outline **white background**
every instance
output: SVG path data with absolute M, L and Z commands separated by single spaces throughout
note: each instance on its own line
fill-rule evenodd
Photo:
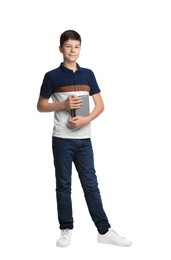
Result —
M 171 79 L 171 9 L 168 1 L 151 0 L 85 1 L 25 0 L 7 1 L 3 0 L 0 5 L 0 55 L 1 75 L 0 79 L 1 91 L 0 111 L 1 115 L 0 140 L 1 159 L 0 168 L 0 255 L 0 259 L 30 259 L 91 259 L 94 255 L 96 259 L 138 260 L 151 259 L 171 259 L 170 244 L 171 224 L 170 201 L 171 193 L 170 189 L 171 159 Z M 133 241 L 132 248 L 119 248 L 114 246 L 98 244 L 96 228 L 90 218 L 76 171 L 73 168 L 73 205 L 75 225 L 71 247 L 64 249 L 58 248 L 54 245 L 59 234 L 56 210 L 54 169 L 51 148 L 51 137 L 53 125 L 53 114 L 40 113 L 35 109 L 43 77 L 46 72 L 60 65 L 62 57 L 58 50 L 60 33 L 68 29 L 78 30 L 82 37 L 82 46 L 81 55 L 78 62 L 81 66 L 91 68 L 95 74 L 102 93 L 105 104 L 105 111 L 97 120 L 92 123 L 92 139 L 94 148 L 96 169 L 105 210 L 112 226 L 119 234 Z

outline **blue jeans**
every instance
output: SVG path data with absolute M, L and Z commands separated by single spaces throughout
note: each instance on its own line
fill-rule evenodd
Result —
M 58 218 L 60 226 L 60 229 L 73 229 L 72 201 L 71 198 L 71 185 L 72 167 L 72 163 L 74 163 L 79 176 L 80 181 L 83 189 L 86 202 L 92 219 L 99 233 L 105 232 L 110 226 L 107 217 L 103 208 L 102 202 L 94 167 L 94 162 L 92 146 L 90 138 L 86 139 L 67 139 L 63 138 L 53 137 L 52 142 L 54 161 L 56 181 L 56 192 L 57 204 Z

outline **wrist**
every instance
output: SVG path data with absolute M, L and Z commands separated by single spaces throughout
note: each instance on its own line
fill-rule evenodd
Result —
M 60 104 L 60 110 L 65 110 L 66 109 L 65 102 L 66 101 L 61 101 Z

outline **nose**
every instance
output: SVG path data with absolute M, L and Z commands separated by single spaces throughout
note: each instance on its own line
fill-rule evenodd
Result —
M 75 48 L 73 47 L 71 47 L 71 52 L 75 52 Z

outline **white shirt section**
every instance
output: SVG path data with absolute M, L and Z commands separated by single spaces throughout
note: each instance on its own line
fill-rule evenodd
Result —
M 60 111 L 54 112 L 54 121 L 53 136 L 63 138 L 77 139 L 81 139 L 90 138 L 91 136 L 91 127 L 90 123 L 79 129 L 76 129 L 70 128 L 69 123 L 69 119 L 71 115 L 70 112 L 70 110 L 62 110 Z M 73 92 L 75 91 L 71 92 L 64 92 L 54 93 L 52 96 L 53 103 L 54 102 L 58 102 L 66 100 L 69 95 L 75 95 L 79 96 L 89 94 L 87 91 L 79 91 Z

